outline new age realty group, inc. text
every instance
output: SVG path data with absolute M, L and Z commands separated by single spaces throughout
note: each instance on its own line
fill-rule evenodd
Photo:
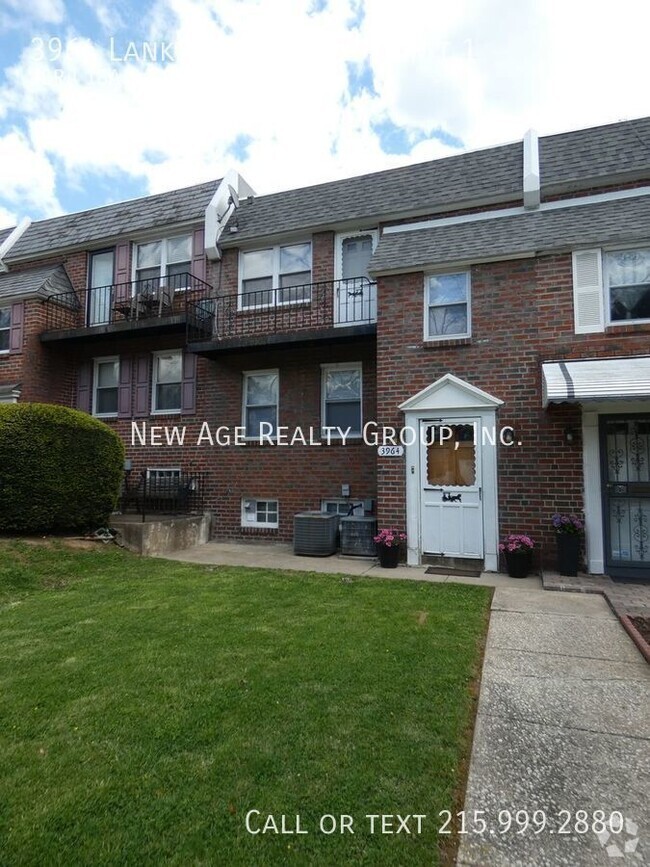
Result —
M 456 449 L 462 444 L 502 446 L 522 445 L 521 441 L 516 440 L 514 429 L 509 426 L 495 427 L 485 426 L 463 420 L 459 423 L 426 423 L 418 427 L 406 426 L 399 428 L 382 425 L 370 420 L 359 431 L 350 427 L 291 427 L 262 422 L 257 425 L 254 433 L 248 432 L 246 426 L 211 425 L 206 421 L 189 425 L 163 425 L 131 421 L 131 446 L 166 447 L 199 446 L 216 447 L 241 446 L 252 444 L 279 446 L 309 446 L 318 447 L 362 441 L 366 445 L 374 447 L 396 447 L 411 446 L 418 442 L 428 445 L 453 443 Z

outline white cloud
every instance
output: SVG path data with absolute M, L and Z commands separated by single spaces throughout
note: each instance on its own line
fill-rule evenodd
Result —
M 19 209 L 24 214 L 32 210 L 48 216 L 60 213 L 61 209 L 55 194 L 55 172 L 49 160 L 41 153 L 33 149 L 23 134 L 17 130 L 12 130 L 0 139 L 0 188 L 4 200 L 15 208 L 14 215 Z
M 61 23 L 65 16 L 65 6 L 63 0 L 3 0 L 6 9 L 0 12 L 0 29 L 8 29 L 19 25 L 25 22 L 55 24 Z
M 398 16 L 391 4 L 367 2 L 359 29 L 348 29 L 352 0 L 331 0 L 322 12 L 310 15 L 311 0 L 283 4 L 270 0 L 160 0 L 140 24 L 135 7 L 121 16 L 134 22 L 115 33 L 111 57 L 109 36 L 96 43 L 70 30 L 57 72 L 29 46 L 7 76 L 7 85 L 0 90 L 0 117 L 21 119 L 20 152 L 8 173 L 15 179 L 14 196 L 47 212 L 56 207 L 53 166 L 66 173 L 66 182 L 82 184 L 89 173 L 125 173 L 146 180 L 152 192 L 217 177 L 234 164 L 260 193 L 437 157 L 455 152 L 432 136 L 418 143 L 408 155 L 385 155 L 372 125 L 383 120 L 428 134 L 441 128 L 473 149 L 519 138 L 531 125 L 544 134 L 647 113 L 644 37 L 650 23 L 650 6 L 619 0 L 616 16 L 585 15 L 579 5 L 502 0 L 459 0 L 454 4 L 432 3 L 428 0 L 400 0 Z M 123 59 L 131 43 L 141 55 L 143 40 L 173 43 L 176 63 L 139 63 Z M 347 64 L 367 61 L 374 75 L 374 95 L 365 90 L 352 98 L 347 92 Z M 116 5 L 100 0 L 85 0 L 106 28 L 114 25 Z M 60 0 L 34 0 L 32 8 L 43 20 L 64 13 Z M 251 138 L 246 157 L 238 161 L 227 150 L 240 134 Z M 16 132 L 8 131 L 0 145 L 14 153 Z M 31 167 L 38 164 L 39 184 L 32 184 Z M 24 0 L 8 0 L 14 6 L 25 6 Z

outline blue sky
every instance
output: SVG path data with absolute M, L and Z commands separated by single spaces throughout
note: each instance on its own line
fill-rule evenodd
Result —
M 220 177 L 229 167 L 239 170 L 256 192 L 264 193 L 434 158 L 517 139 L 531 126 L 544 134 L 649 114 L 645 42 L 650 13 L 646 2 L 620 0 L 610 15 L 584 15 L 584 4 L 502 0 L 400 0 L 400 4 L 365 0 L 131 0 L 0 0 L 0 229 L 27 215 L 36 219 Z

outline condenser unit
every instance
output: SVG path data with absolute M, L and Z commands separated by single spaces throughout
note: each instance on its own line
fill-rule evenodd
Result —
M 376 546 L 374 540 L 377 528 L 376 518 L 368 516 L 353 516 L 341 517 L 340 524 L 340 538 L 341 554 L 348 555 L 374 557 L 376 553 Z
M 314 511 L 301 513 L 294 516 L 294 553 L 299 555 L 312 556 L 329 556 L 336 553 L 339 515 Z

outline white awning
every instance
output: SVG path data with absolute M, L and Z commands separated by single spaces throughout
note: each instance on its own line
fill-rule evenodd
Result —
M 614 359 L 596 359 L 576 361 L 547 362 L 542 364 L 543 394 L 543 406 L 547 407 L 549 403 L 570 402 L 580 402 L 622 399 L 650 399 L 650 357 L 630 357 Z

